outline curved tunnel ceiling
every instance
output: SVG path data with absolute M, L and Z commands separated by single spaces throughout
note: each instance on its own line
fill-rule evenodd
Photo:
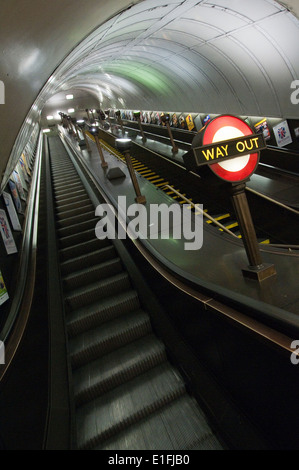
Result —
M 82 104 L 82 93 L 93 98 L 98 107 L 107 108 L 198 112 L 215 114 L 228 113 L 240 115 L 298 118 L 298 109 L 290 100 L 292 81 L 299 78 L 299 55 L 298 51 L 299 35 L 298 6 L 295 0 L 279 3 L 273 0 L 171 0 L 144 0 L 137 2 L 121 2 L 125 8 L 104 21 L 79 43 L 51 74 L 49 79 L 33 105 L 16 143 L 5 176 L 9 175 L 12 169 L 15 152 L 19 151 L 30 125 L 38 119 L 40 110 L 51 106 L 51 96 L 69 92 L 80 95 Z M 94 1 L 83 2 L 88 16 L 88 2 L 94 6 Z M 68 0 L 68 5 L 78 0 Z M 111 12 L 116 5 L 112 1 Z M 64 36 L 59 40 L 63 45 Z M 60 1 L 59 10 L 63 9 Z

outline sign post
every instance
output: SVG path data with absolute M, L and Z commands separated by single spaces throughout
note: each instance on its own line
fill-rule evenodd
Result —
M 273 264 L 263 263 L 248 203 L 245 192 L 246 182 L 257 167 L 259 159 L 259 153 L 266 145 L 262 134 L 254 134 L 250 126 L 244 121 L 234 116 L 228 115 L 222 115 L 209 122 L 193 139 L 191 151 L 184 155 L 184 160 L 187 168 L 196 168 L 202 165 L 209 165 L 210 169 L 221 179 L 231 183 L 231 196 L 245 249 L 249 263 L 249 267 L 242 269 L 243 276 L 261 281 L 277 273 Z
M 119 150 L 124 152 L 124 154 L 129 172 L 132 181 L 136 196 L 135 201 L 140 204 L 144 204 L 146 203 L 146 199 L 144 195 L 142 195 L 140 189 L 136 176 L 132 163 L 130 152 L 131 144 L 131 139 L 120 138 L 115 140 L 116 148 Z
M 169 136 L 172 146 L 172 151 L 173 153 L 177 153 L 178 152 L 178 148 L 175 143 L 173 137 L 172 132 L 171 130 L 169 120 L 170 122 L 170 115 L 168 114 L 162 114 L 161 117 L 162 122 L 166 125 Z
M 142 138 L 143 143 L 145 143 L 147 139 L 146 139 L 142 126 L 140 116 L 140 112 L 134 112 L 134 116 L 136 117 L 140 131 Z

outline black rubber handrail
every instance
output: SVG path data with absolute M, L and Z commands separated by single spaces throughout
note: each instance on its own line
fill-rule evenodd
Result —
M 28 199 L 28 203 L 26 213 L 21 250 L 21 255 L 18 276 L 18 282 L 8 317 L 2 330 L 0 335 L 0 339 L 5 343 L 7 340 L 20 311 L 20 307 L 25 289 L 27 279 L 27 275 L 33 252 L 36 248 L 38 219 L 39 195 L 42 148 L 42 134 L 40 133 L 38 142 L 34 169 Z

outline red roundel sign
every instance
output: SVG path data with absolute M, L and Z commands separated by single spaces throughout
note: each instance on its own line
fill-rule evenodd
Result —
M 222 115 L 209 122 L 204 131 L 203 140 L 203 145 L 215 144 L 216 142 L 220 142 L 252 135 L 253 132 L 250 126 L 243 120 L 234 116 L 228 115 Z M 214 163 L 209 165 L 211 169 L 217 176 L 226 181 L 233 182 L 240 182 L 249 177 L 255 170 L 259 160 L 259 152 L 254 153 L 248 153 L 236 158 L 226 159 L 218 163 Z

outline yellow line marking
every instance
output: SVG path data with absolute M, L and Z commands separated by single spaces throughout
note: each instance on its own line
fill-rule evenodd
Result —
M 163 181 L 163 178 L 159 178 L 159 179 L 151 181 L 151 183 L 155 183 L 158 182 Z
M 154 173 L 153 172 L 154 176 L 150 176 L 147 178 L 149 181 L 155 179 L 156 178 L 160 178 L 160 176 Z

